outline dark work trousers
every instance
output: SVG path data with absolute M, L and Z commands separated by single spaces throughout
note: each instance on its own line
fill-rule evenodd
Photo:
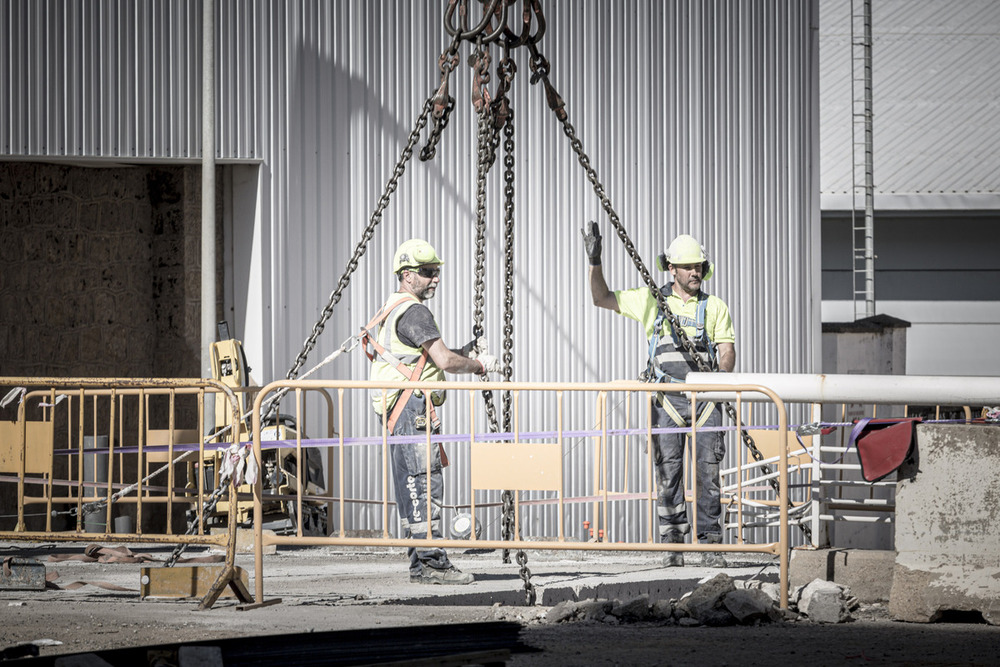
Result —
M 691 531 L 684 495 L 683 472 L 684 444 L 689 433 L 665 433 L 653 436 L 656 447 L 654 455 L 658 486 L 658 513 L 660 538 L 661 542 L 684 542 L 683 536 Z M 697 477 L 697 528 L 699 541 L 704 542 L 708 536 L 721 536 L 720 518 L 721 513 L 719 469 L 725 454 L 725 444 L 722 432 L 698 430 L 695 451 Z M 682 418 L 690 423 L 691 401 L 685 393 L 662 393 Z M 654 399 L 653 428 L 677 427 L 677 424 L 658 402 Z M 717 404 L 703 427 L 719 426 L 721 422 L 721 409 Z M 700 401 L 696 407 L 699 418 L 706 404 Z
M 389 449 L 392 469 L 397 509 L 407 535 L 415 539 L 425 539 L 427 535 L 427 443 L 423 441 L 417 443 L 391 444 Z M 431 447 L 432 460 L 430 477 L 431 503 L 431 523 L 432 537 L 441 539 L 441 504 L 443 500 L 443 477 L 439 446 L 435 442 Z M 425 398 L 411 394 L 395 425 L 392 435 L 410 435 L 425 434 L 425 428 L 416 426 L 417 417 L 422 419 L 426 409 Z M 443 548 L 409 548 L 408 553 L 410 560 L 410 575 L 419 575 L 425 567 L 442 570 L 452 567 L 446 552 Z

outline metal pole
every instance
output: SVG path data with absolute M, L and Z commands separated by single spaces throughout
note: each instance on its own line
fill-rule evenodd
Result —
M 200 365 L 203 377 L 212 378 L 210 348 L 213 341 L 216 322 L 216 257 L 215 236 L 216 231 L 215 210 L 215 169 L 214 118 L 215 114 L 214 83 L 214 0 L 203 0 L 202 93 L 202 151 L 201 236 L 201 350 Z M 205 425 L 206 432 L 215 426 L 214 401 L 205 401 Z
M 773 390 L 784 402 L 811 403 L 855 403 L 941 405 L 994 405 L 1000 402 L 1000 378 L 981 376 L 947 376 L 822 374 L 714 373 L 692 372 L 685 379 L 690 384 L 741 385 L 759 385 Z M 710 391 L 699 395 L 706 400 L 735 400 L 732 392 Z M 765 401 L 770 400 L 759 393 L 749 391 L 742 394 L 742 401 Z

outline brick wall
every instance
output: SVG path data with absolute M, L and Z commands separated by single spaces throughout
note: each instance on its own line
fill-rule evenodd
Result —
M 201 166 L 154 166 L 95 168 L 23 162 L 0 162 L 0 376 L 119 377 L 200 377 L 200 216 Z M 128 416 L 118 442 L 133 445 L 138 437 L 134 414 Z M 165 402 L 152 406 L 151 427 L 166 428 Z M 218 224 L 217 284 L 222 285 L 222 224 Z M 13 507 L 16 501 L 8 484 L 0 489 L 0 506 Z M 186 407 L 193 415 L 180 414 L 178 427 L 196 423 L 197 413 L 192 400 Z M 15 420 L 16 405 L 0 410 L 0 419 Z M 108 433 L 106 425 L 98 424 L 98 432 Z M 221 312 L 221 288 L 216 313 Z M 0 397 L 9 388 L 0 386 Z

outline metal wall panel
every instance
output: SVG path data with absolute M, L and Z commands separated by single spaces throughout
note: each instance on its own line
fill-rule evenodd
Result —
M 1000 4 L 990 0 L 957 0 L 945 3 L 934 0 L 882 0 L 872 3 L 872 36 L 874 163 L 877 208 L 997 208 L 1000 204 L 1000 130 L 997 123 L 997 90 L 1000 83 Z M 822 182 L 825 208 L 849 209 L 852 184 L 851 126 L 851 0 L 823 0 L 820 5 L 821 16 Z
M 693 233 L 706 247 L 717 269 L 707 288 L 730 303 L 737 327 L 738 370 L 769 372 L 816 372 L 819 360 L 819 316 L 816 2 L 785 0 L 673 2 L 564 0 L 543 3 L 549 27 L 539 46 L 591 165 L 648 268 L 656 256 L 677 233 Z M 217 158 L 223 161 L 260 160 L 258 180 L 233 189 L 240 211 L 255 196 L 256 214 L 232 219 L 232 235 L 255 241 L 233 243 L 236 331 L 257 344 L 247 349 L 259 382 L 284 376 L 354 254 L 426 97 L 438 84 L 437 58 L 449 43 L 441 22 L 444 3 L 349 0 L 338 2 L 218 0 L 216 14 Z M 0 148 L 6 155 L 33 158 L 64 155 L 172 160 L 198 157 L 200 106 L 200 2 L 94 3 L 81 7 L 6 0 L 0 20 L 11 41 L 0 74 L 12 97 L 0 107 Z M 635 377 L 644 364 L 645 342 L 637 324 L 591 306 L 579 228 L 596 219 L 605 233 L 605 273 L 612 288 L 639 286 L 640 280 L 559 124 L 546 106 L 541 86 L 532 86 L 526 54 L 521 51 L 511 98 L 516 114 L 516 230 L 514 236 L 514 378 L 527 381 L 588 381 Z M 475 118 L 468 101 L 471 87 L 466 44 L 451 89 L 458 103 L 433 162 L 410 161 L 306 368 L 337 349 L 395 289 L 389 263 L 397 243 L 414 235 L 430 240 L 447 262 L 439 294 L 431 303 L 447 343 L 457 347 L 471 337 L 475 248 Z M 502 336 L 502 179 L 497 166 L 488 182 L 485 293 L 487 334 L 496 352 Z M 378 453 L 356 459 L 348 485 L 352 491 L 380 486 Z M 320 370 L 317 377 L 366 378 L 368 368 L 360 352 Z M 347 428 L 358 435 L 376 428 L 366 401 L 348 403 Z M 594 477 L 579 449 L 566 470 L 575 480 Z M 522 429 L 551 423 L 550 409 L 538 406 L 526 416 Z M 556 534 L 551 512 L 532 518 L 532 534 Z M 636 529 L 638 508 L 618 510 L 611 524 Z M 576 509 L 566 518 L 567 532 L 577 533 L 582 515 Z M 462 417 L 445 415 L 446 429 L 463 429 Z M 468 462 L 457 461 L 448 474 L 468 474 Z
M 84 3 L 55 0 L 4 0 L 0 5 L 0 33 L 6 38 L 0 57 L 0 83 L 9 96 L 0 107 L 0 152 L 10 156 L 60 160 L 65 158 L 173 161 L 190 161 L 200 159 L 202 1 L 198 0 L 95 0 Z M 254 98 L 260 62 L 252 58 L 253 30 L 261 8 L 237 2 L 216 3 L 217 120 L 218 126 L 217 157 L 237 160 L 256 159 L 254 138 L 261 132 L 255 114 L 260 100 Z

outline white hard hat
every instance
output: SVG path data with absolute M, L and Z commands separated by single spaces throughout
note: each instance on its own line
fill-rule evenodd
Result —
M 703 279 L 708 280 L 714 273 L 714 264 L 708 260 L 707 255 L 703 247 L 693 236 L 686 234 L 681 234 L 672 241 L 665 254 L 661 254 L 657 259 L 658 269 L 665 271 L 669 269 L 668 264 L 677 265 L 703 264 Z

